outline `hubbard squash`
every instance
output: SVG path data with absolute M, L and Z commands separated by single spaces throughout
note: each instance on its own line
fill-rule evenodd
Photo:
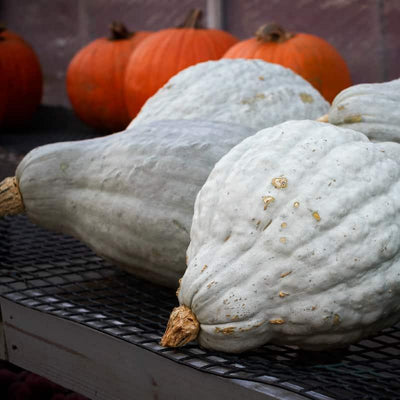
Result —
M 391 141 L 400 142 L 400 78 L 388 82 L 380 83 L 371 83 L 355 85 L 340 92 L 335 98 L 327 114 L 320 118 L 321 121 L 329 122 L 342 127 L 358 130 L 368 136 L 371 140 L 378 141 Z
M 290 119 L 316 119 L 327 112 L 329 105 L 318 92 L 305 80 L 287 68 L 260 60 L 222 59 L 197 64 L 182 71 L 169 80 L 156 94 L 149 99 L 135 119 L 130 123 L 129 127 L 159 119 L 190 119 L 195 118 L 236 123 L 249 126 L 255 129 L 262 129 Z
M 173 311 L 161 344 L 165 346 L 180 346 L 196 338 L 203 347 L 226 352 L 240 352 L 268 343 L 292 345 L 311 350 L 319 350 L 345 346 L 393 324 L 400 319 L 400 144 L 389 142 L 371 143 L 365 135 L 356 131 L 314 121 L 289 121 L 258 132 L 231 149 L 214 167 L 196 199 L 189 247 L 187 251 L 188 263 L 178 294 L 180 306 Z
M 50 144 L 36 148 L 26 155 L 17 168 L 16 177 L 6 179 L 0 186 L 0 216 L 25 212 L 31 221 L 47 229 L 71 235 L 84 242 L 100 255 L 136 275 L 160 284 L 175 287 L 186 266 L 185 251 L 189 242 L 189 233 L 195 197 L 216 161 L 232 147 L 255 131 L 249 128 L 220 122 L 194 121 L 159 121 L 116 134 L 87 140 Z
M 126 103 L 131 119 L 135 117 L 145 102 L 174 75 L 183 69 L 197 63 L 221 58 L 228 48 L 238 41 L 234 36 L 222 30 L 202 28 L 200 21 L 202 14 L 201 10 L 196 9 L 191 11 L 186 20 L 182 25 L 176 28 L 163 29 L 155 33 L 145 42 L 141 44 L 131 56 L 126 71 L 124 89 Z
M 41 101 L 43 89 L 43 80 L 41 68 L 39 60 L 36 54 L 29 44 L 18 35 L 10 31 L 3 27 L 0 27 L 0 126 L 18 127 L 27 122 L 33 115 Z
M 324 97 L 327 101 L 331 102 L 337 93 L 351 85 L 351 79 L 348 67 L 344 59 L 332 45 L 325 40 L 317 36 L 306 33 L 296 33 L 288 32 L 281 26 L 275 23 L 269 23 L 260 27 L 256 32 L 255 37 L 241 41 L 227 50 L 223 57 L 230 58 L 255 58 L 282 65 L 293 70 L 313 85 Z

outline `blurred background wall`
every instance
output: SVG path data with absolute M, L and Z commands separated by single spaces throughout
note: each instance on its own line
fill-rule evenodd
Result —
M 222 28 L 242 39 L 250 37 L 261 24 L 272 21 L 279 22 L 289 31 L 306 32 L 320 36 L 336 47 L 348 64 L 354 83 L 387 81 L 400 76 L 400 0 L 225 0 L 220 2 L 222 7 L 221 18 Z M 189 10 L 193 8 L 201 8 L 205 14 L 204 23 L 213 19 L 206 13 L 212 13 L 216 2 L 211 0 L 0 0 L 0 22 L 4 24 L 11 30 L 21 35 L 32 45 L 39 57 L 44 75 L 44 91 L 43 104 L 70 106 L 65 89 L 65 76 L 67 65 L 75 53 L 82 47 L 98 37 L 107 36 L 110 23 L 115 20 L 125 23 L 130 30 L 157 30 L 178 25 L 182 22 Z

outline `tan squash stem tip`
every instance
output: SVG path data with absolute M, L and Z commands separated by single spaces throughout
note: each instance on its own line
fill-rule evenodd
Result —
M 0 217 L 8 215 L 14 215 L 23 213 L 25 210 L 22 198 L 16 177 L 9 177 L 0 182 Z
M 166 330 L 160 342 L 161 346 L 168 347 L 179 347 L 184 345 L 197 338 L 199 331 L 200 325 L 194 314 L 189 307 L 184 305 L 174 308 L 170 316 Z
M 322 122 L 329 122 L 329 114 L 326 114 L 322 116 L 317 119 L 317 121 Z

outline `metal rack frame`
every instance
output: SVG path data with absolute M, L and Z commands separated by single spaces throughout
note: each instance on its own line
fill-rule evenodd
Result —
M 376 336 L 341 351 L 329 352 L 303 352 L 293 347 L 267 345 L 253 351 L 235 355 L 203 350 L 195 342 L 177 350 L 164 348 L 159 345 L 171 310 L 177 303 L 174 291 L 138 279 L 118 269 L 100 258 L 84 245 L 71 237 L 51 233 L 32 224 L 24 217 L 8 217 L 0 221 L 0 298 L 5 336 L 2 356 L 22 367 L 30 369 L 93 399 L 127 399 L 137 394 L 138 398 L 176 399 L 205 398 L 216 399 L 228 391 L 231 399 L 315 399 L 319 400 L 340 399 L 352 399 L 375 400 L 400 398 L 400 325 L 393 327 Z

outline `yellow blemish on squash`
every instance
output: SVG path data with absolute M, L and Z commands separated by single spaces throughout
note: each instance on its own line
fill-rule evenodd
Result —
M 250 105 L 254 103 L 258 100 L 260 99 L 264 99 L 265 97 L 266 96 L 262 93 L 257 93 L 259 94 L 255 94 L 252 98 L 246 98 L 241 101 L 241 104 L 248 104 Z
M 360 114 L 356 114 L 358 115 L 349 116 L 345 118 L 344 119 L 344 123 L 348 123 L 348 124 L 361 122 L 362 120 L 362 116 Z
M 287 224 L 288 223 L 284 222 L 281 224 L 281 228 L 287 228 Z
M 208 289 L 212 287 L 211 286 L 216 284 L 216 282 L 215 281 L 211 281 L 207 286 Z
M 283 278 L 291 274 L 292 272 L 293 271 L 290 271 L 283 273 L 279 276 L 282 278 Z
M 286 243 L 287 240 L 286 237 L 280 237 L 279 241 L 282 243 Z
M 61 163 L 60 165 L 60 169 L 63 173 L 64 172 L 69 168 L 69 165 L 66 163 Z
M 312 213 L 312 217 L 313 216 L 315 220 L 319 222 L 321 219 L 321 218 L 318 212 L 316 211 Z
M 297 208 L 301 205 L 300 204 L 297 200 L 296 202 L 294 202 L 293 206 L 295 207 L 293 208 Z
M 249 331 L 254 327 L 251 326 L 247 328 L 241 328 L 243 327 L 239 328 L 240 333 L 241 332 L 245 332 Z
M 216 333 L 220 333 L 228 335 L 231 334 L 233 334 L 235 330 L 235 327 L 230 327 L 222 328 L 216 327 L 215 330 Z
M 288 180 L 286 177 L 280 176 L 282 177 L 274 178 L 272 180 L 272 184 L 275 188 L 280 189 L 286 188 L 288 184 Z
M 230 239 L 231 235 L 229 234 L 224 240 L 224 242 L 228 241 Z
M 313 97 L 309 94 L 305 93 L 301 93 L 299 94 L 301 101 L 302 99 L 303 103 L 313 103 L 314 101 Z
M 341 321 L 341 319 L 339 315 L 338 314 L 334 314 L 333 320 L 333 324 L 335 325 L 339 325 Z
M 273 319 L 269 320 L 269 322 L 270 324 L 279 325 L 283 324 L 285 321 L 281 318 L 275 318 L 277 319 Z
M 285 292 L 281 291 L 279 293 L 279 297 L 283 298 L 284 297 L 288 296 L 289 294 Z
M 259 78 L 258 79 L 262 81 L 266 80 L 265 79 L 263 76 L 259 76 Z
M 204 272 L 208 267 L 209 266 L 205 264 L 202 268 L 201 271 L 202 272 Z
M 176 296 L 178 297 L 181 287 L 182 278 L 181 277 L 178 281 L 178 287 L 176 291 Z
M 262 198 L 264 205 L 264 210 L 266 210 L 269 205 L 275 201 L 275 198 L 272 196 L 262 196 Z

